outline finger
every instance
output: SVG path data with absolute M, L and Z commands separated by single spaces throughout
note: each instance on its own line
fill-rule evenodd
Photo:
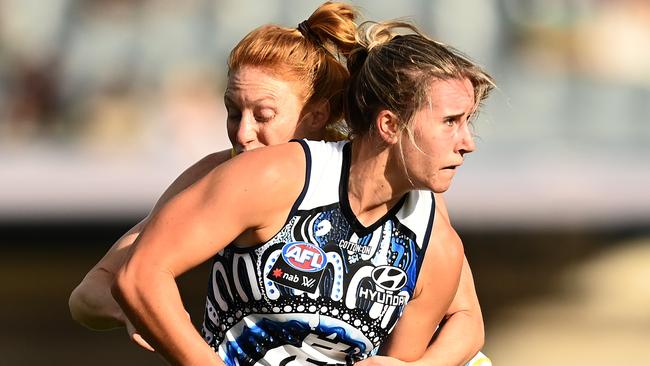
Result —
M 137 333 L 133 333 L 130 338 L 137 344 L 141 347 L 149 351 L 154 352 L 155 352 L 155 350 L 152 346 L 147 343 L 141 335 Z

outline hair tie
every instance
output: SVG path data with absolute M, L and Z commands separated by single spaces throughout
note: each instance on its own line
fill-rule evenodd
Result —
M 320 39 L 317 34 L 312 31 L 308 24 L 308 23 L 307 19 L 299 24 L 297 28 L 302 35 L 313 43 L 320 47 L 324 46 L 323 45 Z

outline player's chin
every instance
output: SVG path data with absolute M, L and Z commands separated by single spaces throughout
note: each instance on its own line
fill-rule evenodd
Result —
M 434 192 L 437 193 L 442 193 L 446 191 L 450 188 L 452 180 L 451 178 L 447 178 L 445 179 L 438 179 L 430 185 L 429 189 Z

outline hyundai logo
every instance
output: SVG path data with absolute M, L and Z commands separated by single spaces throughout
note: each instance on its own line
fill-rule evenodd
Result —
M 406 284 L 407 280 L 407 276 L 405 272 L 401 269 L 393 266 L 384 265 L 376 268 L 372 271 L 371 276 L 375 283 L 380 287 L 386 290 L 391 291 L 395 291 L 400 289 Z

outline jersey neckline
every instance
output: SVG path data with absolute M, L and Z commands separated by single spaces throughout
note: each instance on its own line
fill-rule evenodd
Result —
M 404 194 L 396 204 L 387 211 L 384 215 L 368 226 L 366 226 L 360 222 L 352 210 L 349 201 L 348 187 L 349 173 L 351 162 L 351 143 L 349 140 L 343 147 L 343 154 L 341 168 L 341 173 L 339 183 L 339 199 L 341 211 L 353 230 L 360 236 L 364 236 L 372 232 L 380 226 L 384 224 L 387 220 L 395 216 L 402 207 L 409 193 Z

